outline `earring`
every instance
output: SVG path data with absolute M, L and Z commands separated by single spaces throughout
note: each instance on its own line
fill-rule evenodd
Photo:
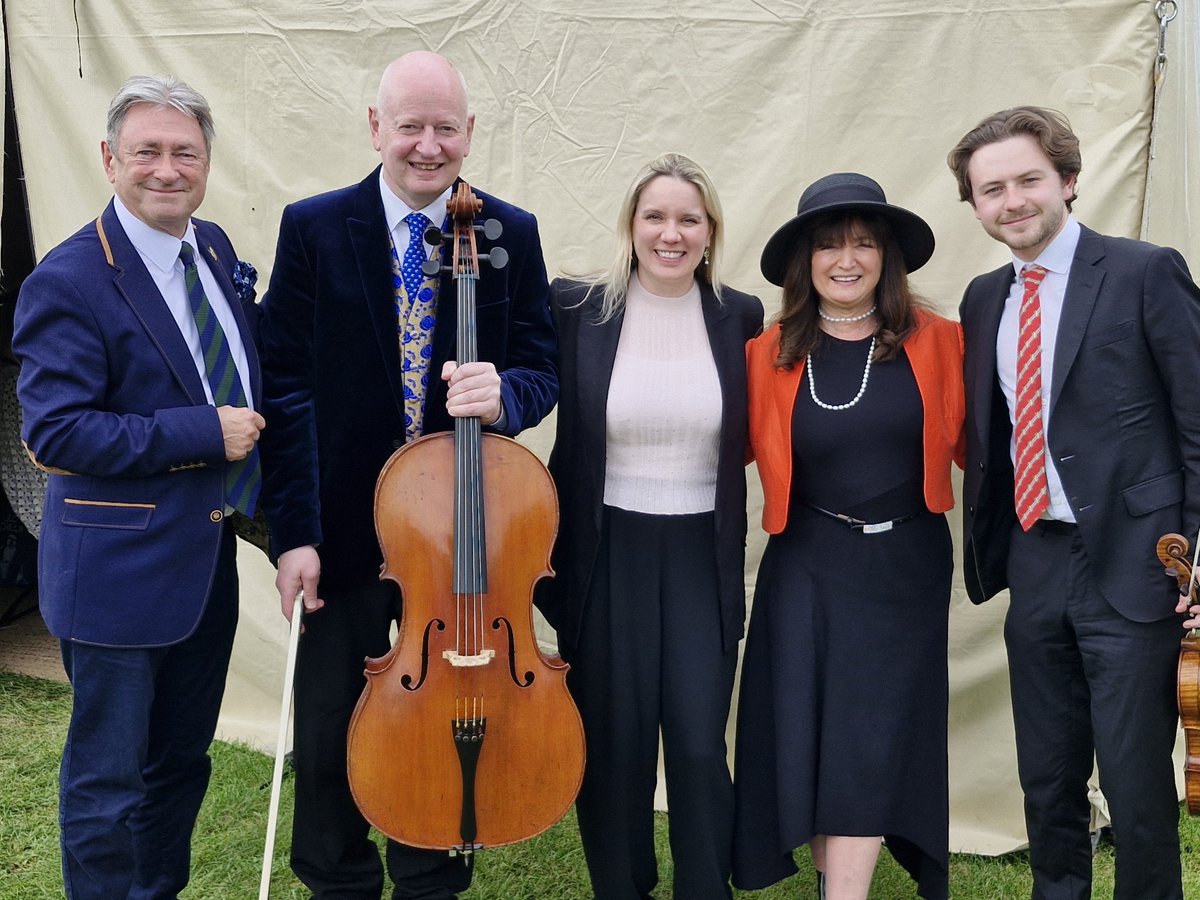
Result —
M 704 264 L 706 265 L 710 264 L 710 249 L 706 246 L 704 250 L 703 257 Z

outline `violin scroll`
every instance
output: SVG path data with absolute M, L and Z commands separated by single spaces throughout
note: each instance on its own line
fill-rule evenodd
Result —
M 1158 541 L 1156 547 L 1157 556 L 1164 566 L 1166 575 L 1176 579 L 1181 595 L 1186 594 L 1194 601 L 1197 595 L 1192 563 L 1188 558 L 1189 542 L 1185 536 L 1175 533 L 1163 534 Z

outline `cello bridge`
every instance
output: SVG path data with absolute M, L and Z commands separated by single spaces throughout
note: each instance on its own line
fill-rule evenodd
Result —
M 495 656 L 495 651 L 491 649 L 486 649 L 477 654 L 471 655 L 463 655 L 454 650 L 445 650 L 442 655 L 452 666 L 461 667 L 472 667 L 488 665 Z

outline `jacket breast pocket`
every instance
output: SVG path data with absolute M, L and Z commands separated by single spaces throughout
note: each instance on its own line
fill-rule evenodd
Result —
M 1183 471 L 1178 470 L 1140 482 L 1123 490 L 1122 495 L 1129 513 L 1134 516 L 1144 515 L 1171 505 L 1182 503 L 1183 497 Z
M 1083 343 L 1083 350 L 1092 351 L 1132 338 L 1137 334 L 1138 323 L 1130 320 L 1105 327 L 1094 332 L 1088 332 L 1085 336 Z
M 155 510 L 155 504 L 143 503 L 126 503 L 65 498 L 61 521 L 65 525 L 110 528 L 128 530 L 144 530 L 148 527 Z

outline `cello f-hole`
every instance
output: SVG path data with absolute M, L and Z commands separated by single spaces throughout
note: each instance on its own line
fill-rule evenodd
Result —
M 503 627 L 507 637 L 508 650 L 507 655 L 510 678 L 517 687 L 527 688 L 532 685 L 536 677 L 533 671 L 527 670 L 522 678 L 517 675 L 515 641 L 511 624 L 505 617 L 499 617 L 492 622 L 492 630 L 499 630 Z
M 414 684 L 411 674 L 405 673 L 400 679 L 401 687 L 409 691 L 415 691 L 421 688 L 427 677 L 429 666 L 429 645 L 431 629 L 435 628 L 439 631 L 444 631 L 446 627 L 444 622 L 439 619 L 434 619 L 427 623 L 423 636 L 421 655 L 421 668 L 418 679 Z

